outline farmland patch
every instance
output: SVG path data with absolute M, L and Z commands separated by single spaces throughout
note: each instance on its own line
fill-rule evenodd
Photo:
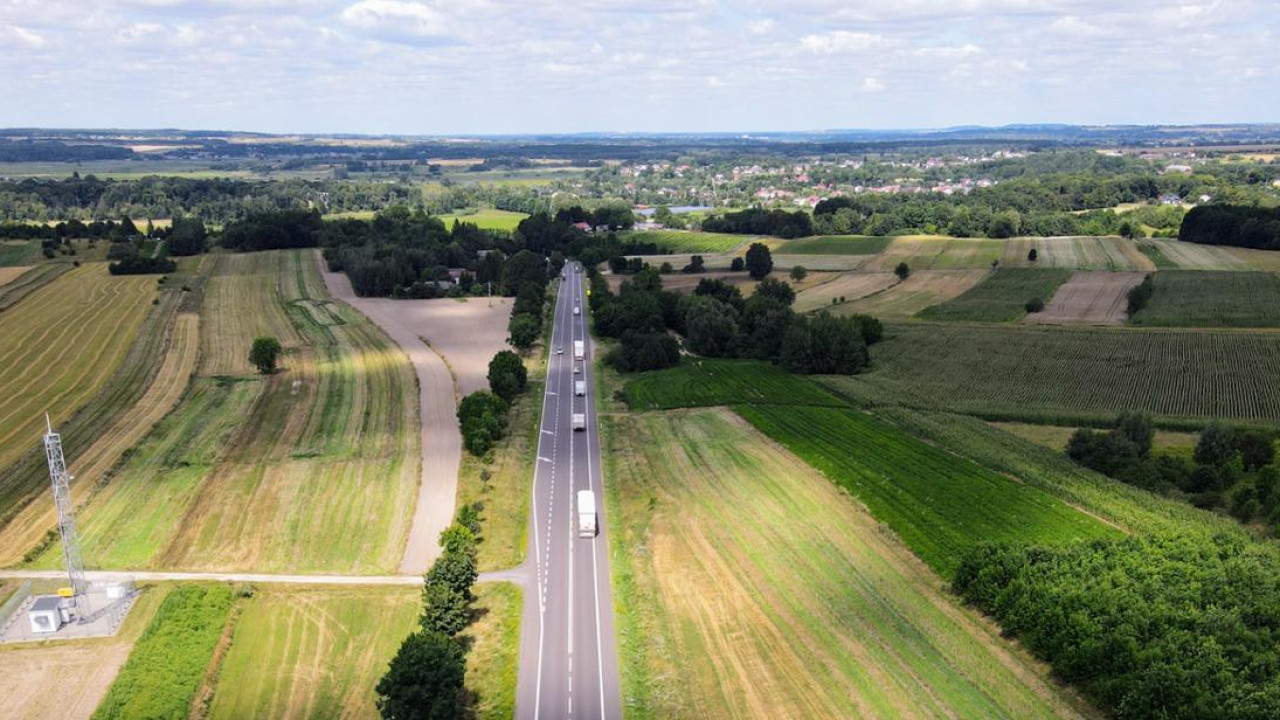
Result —
M 1147 305 L 1130 320 L 1134 325 L 1202 327 L 1280 327 L 1280 276 L 1270 273 L 1250 273 L 1215 271 L 1163 271 L 1153 275 L 1153 293 Z
M 980 283 L 947 302 L 926 308 L 918 314 L 918 318 L 933 320 L 987 322 L 1007 322 L 1019 319 L 1027 314 L 1026 304 L 1034 298 L 1043 302 L 1067 279 L 1069 271 L 1055 269 L 999 268 Z
M 880 236 L 849 235 L 844 236 L 835 235 L 831 236 L 817 236 L 793 240 L 776 241 L 771 249 L 775 254 L 792 255 L 874 255 L 880 253 L 894 240 L 890 236 Z
M 843 302 L 851 302 L 888 289 L 897 283 L 897 277 L 891 272 L 857 272 L 840 274 L 833 279 L 798 292 L 794 308 L 798 313 L 824 309 Z
M 1077 325 L 1122 325 L 1127 315 L 1127 292 L 1141 282 L 1145 273 L 1122 273 L 1098 271 L 1080 271 L 1073 274 L 1067 282 L 1059 287 L 1046 307 L 1042 312 L 1027 315 L 1026 322 L 1036 324 Z
M 906 280 L 884 290 L 855 301 L 838 305 L 832 309 L 837 314 L 865 314 L 888 319 L 907 319 L 928 307 L 945 302 L 962 294 L 979 283 L 989 274 L 990 270 L 975 270 L 914 272 Z

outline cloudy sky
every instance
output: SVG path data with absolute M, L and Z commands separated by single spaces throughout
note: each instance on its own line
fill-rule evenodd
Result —
M 232 129 L 261 131 L 443 134 L 605 131 L 726 131 L 933 127 L 1024 122 L 1161 123 L 1280 121 L 1280 8 L 1275 0 L 749 0 L 730 2 L 629 0 L 0 0 L 0 126 Z

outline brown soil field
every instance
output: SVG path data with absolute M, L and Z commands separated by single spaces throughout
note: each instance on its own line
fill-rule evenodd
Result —
M 1123 324 L 1127 316 L 1127 292 L 1141 282 L 1146 274 L 1136 272 L 1077 271 L 1067 282 L 1060 286 L 1044 311 L 1027 315 L 1023 322 L 1031 324 L 1043 324 L 1118 325 Z
M 16 647 L 0 654 L 0 707 L 5 718 L 13 720 L 45 720 L 51 718 L 70 720 L 90 717 L 128 657 L 133 642 L 118 641 L 105 643 L 55 643 Z
M 175 407 L 181 398 L 195 369 L 198 356 L 199 324 L 195 314 L 184 314 L 179 316 L 168 342 L 163 363 L 150 387 L 136 405 L 118 418 L 81 455 L 68 457 L 68 463 L 76 478 L 72 486 L 73 501 L 78 505 L 83 504 L 97 485 L 107 479 L 109 473 L 126 451 L 142 440 L 155 424 Z M 52 505 L 44 501 L 30 504 L 0 531 L 0 567 L 19 563 L 25 552 L 37 544 L 45 533 L 54 527 L 56 519 Z
M 0 286 L 4 285 L 14 280 L 32 268 L 32 266 L 13 266 L 11 267 L 0 267 Z
M 850 302 L 889 288 L 897 282 L 896 276 L 891 273 L 872 272 L 860 273 L 841 274 L 833 279 L 804 290 L 798 294 L 794 307 L 797 312 L 804 312 L 826 308 L 832 305 L 832 300 L 842 297 Z

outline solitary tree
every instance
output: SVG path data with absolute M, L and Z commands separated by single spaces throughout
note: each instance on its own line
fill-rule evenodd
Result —
M 1033 263 L 1037 261 L 1038 257 L 1038 252 L 1036 248 L 1031 248 L 1028 253 L 1027 257 L 1028 261 Z
M 526 313 L 514 314 L 509 324 L 510 341 L 512 345 L 522 351 L 528 351 L 536 341 L 541 332 L 540 322 L 537 317 Z
M 771 253 L 768 247 L 762 243 L 754 243 L 749 246 L 745 255 L 745 266 L 752 279 L 759 280 L 764 278 L 771 272 L 773 265 Z
M 392 660 L 386 673 L 376 685 L 377 706 L 381 716 L 387 720 L 450 720 L 460 716 L 465 673 L 464 653 L 458 643 L 442 633 L 424 630 L 407 637 Z
M 273 337 L 259 337 L 254 339 L 248 359 L 251 364 L 262 374 L 272 374 L 275 370 L 278 357 L 281 351 L 281 346 L 278 340 Z
M 742 272 L 745 266 L 744 261 L 742 257 L 736 257 L 731 261 L 730 270 L 734 272 Z
M 894 271 L 899 280 L 903 281 L 909 277 L 911 270 L 906 262 L 900 262 L 896 267 Z
M 806 278 L 808 273 L 807 269 L 802 266 L 796 265 L 790 272 L 790 278 L 794 281 L 798 282 L 802 281 Z

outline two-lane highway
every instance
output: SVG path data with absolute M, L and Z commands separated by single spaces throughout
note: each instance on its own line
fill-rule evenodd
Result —
M 605 515 L 599 439 L 590 364 L 592 344 L 587 331 L 586 277 L 569 264 L 557 294 L 533 489 L 529 546 L 533 554 L 534 585 L 526 588 L 522 627 L 517 706 L 517 717 L 551 720 L 574 718 L 621 718 L 621 700 L 608 559 L 608 535 Z M 599 531 L 595 538 L 577 537 L 577 492 L 588 489 L 595 493 Z M 572 430 L 573 414 L 584 414 L 587 426 L 581 432 Z M 585 358 L 576 359 L 574 341 L 584 342 Z M 584 396 L 575 395 L 575 380 L 584 382 L 587 390 Z

